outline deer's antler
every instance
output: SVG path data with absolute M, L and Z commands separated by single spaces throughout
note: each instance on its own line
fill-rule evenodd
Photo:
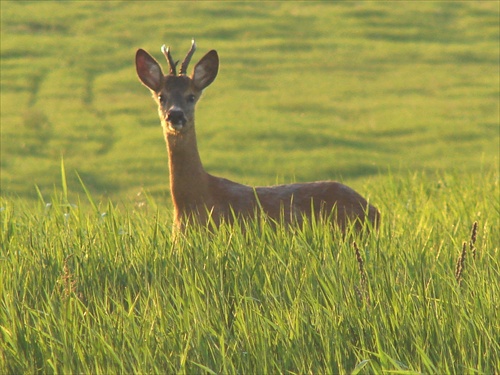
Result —
M 179 74 L 180 75 L 186 74 L 187 68 L 192 57 L 196 49 L 195 39 L 192 39 L 192 43 L 191 47 L 181 65 L 181 66 Z
M 170 47 L 166 47 L 164 44 L 161 48 L 162 53 L 164 54 L 168 62 L 169 66 L 169 74 L 174 75 L 176 75 L 176 66 L 178 62 L 179 61 L 175 62 L 174 61 L 170 53 Z

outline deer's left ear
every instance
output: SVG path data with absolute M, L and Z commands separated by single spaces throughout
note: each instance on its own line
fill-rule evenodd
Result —
M 211 50 L 198 62 L 194 68 L 193 72 L 191 77 L 194 84 L 195 88 L 201 91 L 212 83 L 216 77 L 218 72 L 219 62 L 218 54 L 215 50 Z
M 142 49 L 138 49 L 136 53 L 136 68 L 137 74 L 141 82 L 151 90 L 157 92 L 161 89 L 162 82 L 163 78 L 163 74 L 160 66 L 158 62 L 150 55 Z

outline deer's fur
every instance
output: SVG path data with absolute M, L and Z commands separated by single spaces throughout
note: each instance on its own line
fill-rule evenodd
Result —
M 170 186 L 174 208 L 174 226 L 181 230 L 191 223 L 206 225 L 211 221 L 217 225 L 222 221 L 232 222 L 234 218 L 253 219 L 256 213 L 263 213 L 273 220 L 288 223 L 301 223 L 304 218 L 332 216 L 334 222 L 344 229 L 349 222 L 356 221 L 360 226 L 367 218 L 375 227 L 379 219 L 379 212 L 354 190 L 338 182 L 326 181 L 280 185 L 265 187 L 251 187 L 209 174 L 204 169 L 198 152 L 195 129 L 195 106 L 205 88 L 212 83 L 218 73 L 219 61 L 217 52 L 213 50 L 207 53 L 196 65 L 190 78 L 186 74 L 186 69 L 195 47 L 194 41 L 192 47 L 183 63 L 179 76 L 175 72 L 176 67 L 168 49 L 162 48 L 170 68 L 169 75 L 164 75 L 159 63 L 144 50 L 139 49 L 136 54 L 136 68 L 139 79 L 151 92 L 157 105 L 169 156 Z

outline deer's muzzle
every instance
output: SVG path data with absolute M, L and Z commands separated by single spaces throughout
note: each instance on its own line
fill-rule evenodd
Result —
M 185 125 L 187 121 L 184 115 L 184 112 L 180 110 L 171 110 L 169 111 L 168 111 L 166 119 L 169 126 L 170 127 L 175 130 L 179 130 L 183 128 Z

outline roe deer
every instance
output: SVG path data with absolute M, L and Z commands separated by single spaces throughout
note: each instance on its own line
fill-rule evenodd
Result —
M 197 146 L 195 128 L 195 106 L 203 90 L 213 82 L 217 75 L 219 66 L 219 59 L 216 50 L 211 50 L 196 64 L 190 77 L 186 75 L 188 65 L 195 50 L 194 39 L 191 48 L 181 64 L 178 76 L 176 72 L 176 63 L 172 58 L 169 48 L 161 47 L 169 65 L 169 73 L 164 75 L 159 63 L 143 49 L 136 50 L 136 68 L 139 79 L 151 92 L 157 105 L 169 156 L 170 186 L 174 209 L 174 227 L 183 230 L 190 223 L 207 225 L 212 221 L 218 226 L 222 221 L 232 222 L 234 218 L 252 219 L 256 213 L 261 212 L 275 221 L 287 223 L 299 223 L 313 215 L 325 218 L 332 214 L 332 219 L 344 231 L 349 221 L 355 221 L 358 228 L 366 218 L 376 227 L 379 218 L 379 212 L 354 190 L 338 182 L 326 181 L 280 185 L 265 187 L 251 187 L 209 174 L 203 168 Z

